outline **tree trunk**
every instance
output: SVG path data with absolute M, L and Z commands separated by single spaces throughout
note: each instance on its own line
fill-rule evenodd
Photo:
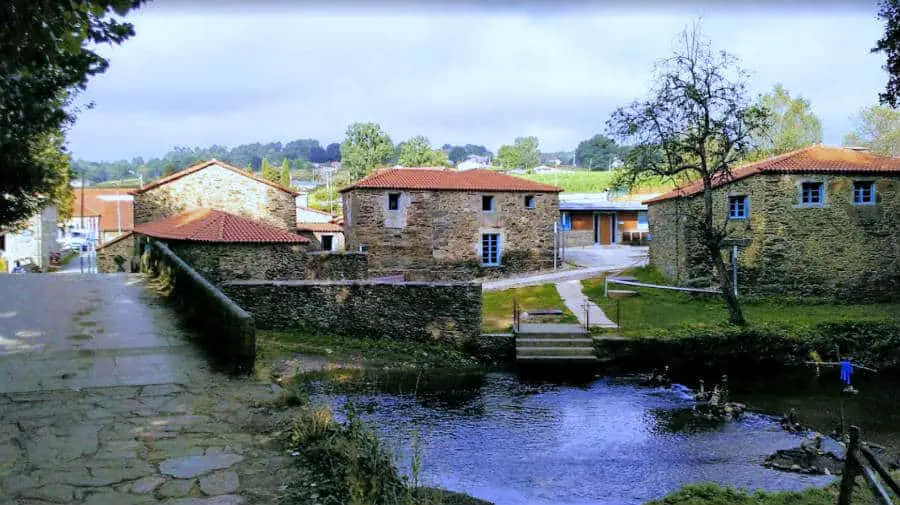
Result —
M 704 180 L 704 204 L 703 237 L 716 275 L 718 279 L 723 298 L 729 313 L 729 323 L 737 325 L 742 325 L 746 324 L 738 299 L 733 290 L 731 275 L 727 270 L 721 254 L 721 240 L 714 227 L 711 177 L 707 176 Z
M 746 324 L 738 299 L 734 292 L 731 275 L 726 267 L 718 244 L 707 243 L 708 249 L 725 303 L 729 313 L 729 323 L 737 325 L 742 325 Z

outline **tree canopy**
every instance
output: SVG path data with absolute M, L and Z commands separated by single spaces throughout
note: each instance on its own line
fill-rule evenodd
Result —
M 609 170 L 614 160 L 619 157 L 619 147 L 614 140 L 602 134 L 597 134 L 589 139 L 580 142 L 575 152 L 575 161 L 577 166 L 590 168 L 594 170 Z
M 398 163 L 403 166 L 408 167 L 436 167 L 449 165 L 449 161 L 446 154 L 441 150 L 436 150 L 432 149 L 428 138 L 424 136 L 419 135 L 411 138 L 403 144 L 400 150 L 398 158 Z
M 843 142 L 845 146 L 859 146 L 868 148 L 875 153 L 887 156 L 900 156 L 900 110 L 893 110 L 889 107 L 881 105 L 874 105 L 861 110 L 855 117 L 855 126 L 853 131 L 844 137 Z
M 880 0 L 879 17 L 885 20 L 886 24 L 884 36 L 876 42 L 876 45 L 871 52 L 882 52 L 886 54 L 886 62 L 883 67 L 889 76 L 884 93 L 879 94 L 879 99 L 881 103 L 896 109 L 900 104 L 900 0 Z
M 812 112 L 810 102 L 801 96 L 791 97 L 790 93 L 780 84 L 776 84 L 771 92 L 762 96 L 759 105 L 767 110 L 772 120 L 771 128 L 767 132 L 759 134 L 755 141 L 761 157 L 765 157 L 782 154 L 814 144 L 822 142 L 822 125 L 820 119 Z
M 771 124 L 766 110 L 748 99 L 745 74 L 734 57 L 725 52 L 715 51 L 697 26 L 682 33 L 675 51 L 656 68 L 655 84 L 648 98 L 616 110 L 607 124 L 613 136 L 632 145 L 625 168 L 635 178 L 650 175 L 679 179 L 701 180 L 703 184 L 702 202 L 698 211 L 689 206 L 685 210 L 685 216 L 697 230 L 729 312 L 730 322 L 743 325 L 744 319 L 738 300 L 731 287 L 731 274 L 724 264 L 722 250 L 727 234 L 727 218 L 714 212 L 712 187 L 714 182 L 730 177 L 732 167 L 739 162 L 755 147 L 754 138 L 764 133 Z
M 526 170 L 530 170 L 540 164 L 541 156 L 539 149 L 539 142 L 536 136 L 516 138 L 513 145 L 504 145 L 499 148 L 497 156 L 497 161 L 500 166 L 505 169 L 509 169 L 522 168 Z
M 346 133 L 346 138 L 342 143 L 340 149 L 342 164 L 350 173 L 354 181 L 367 175 L 376 167 L 385 163 L 392 154 L 393 146 L 391 139 L 376 123 L 357 123 L 350 124 Z
M 0 133 L 0 164 L 4 168 L 0 183 L 0 226 L 9 225 L 28 217 L 47 204 L 53 202 L 60 204 L 59 197 L 65 193 L 69 174 L 68 158 L 63 153 L 63 130 L 76 119 L 74 113 L 68 106 L 73 96 L 85 88 L 90 78 L 105 71 L 109 62 L 92 49 L 96 44 L 119 44 L 134 34 L 133 26 L 117 18 L 139 6 L 143 0 L 75 0 L 64 2 L 54 2 L 27 0 L 7 0 L 0 3 Z
M 290 187 L 291 177 L 290 170 L 290 166 L 286 158 L 282 163 L 279 174 L 279 184 L 284 187 Z

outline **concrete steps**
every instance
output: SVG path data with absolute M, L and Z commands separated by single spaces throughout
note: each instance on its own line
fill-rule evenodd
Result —
M 532 364 L 537 363 L 594 364 L 598 361 L 595 354 L 593 343 L 588 331 L 578 324 L 521 324 L 516 337 L 516 355 L 519 362 Z

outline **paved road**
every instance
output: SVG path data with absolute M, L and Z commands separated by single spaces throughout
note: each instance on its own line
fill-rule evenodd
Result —
M 483 291 L 490 291 L 574 280 L 581 280 L 595 277 L 604 272 L 616 272 L 630 267 L 645 265 L 647 261 L 647 247 L 613 245 L 615 246 L 594 246 L 567 249 L 567 261 L 575 263 L 576 267 L 563 269 L 553 272 L 545 272 L 496 280 L 486 281 L 482 284 Z
M 272 441 L 271 430 L 288 425 L 283 411 L 270 406 L 280 390 L 271 384 L 217 374 L 171 312 L 135 274 L 89 275 L 32 274 L 28 275 L 0 275 L 0 504 L 74 503 L 79 505 L 176 503 L 182 505 L 273 503 L 279 485 L 293 470 L 291 462 Z

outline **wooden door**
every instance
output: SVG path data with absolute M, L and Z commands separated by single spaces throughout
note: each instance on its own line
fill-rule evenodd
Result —
M 612 243 L 612 224 L 613 215 L 607 214 L 602 214 L 598 216 L 598 220 L 600 229 L 600 244 L 604 245 L 608 245 Z

